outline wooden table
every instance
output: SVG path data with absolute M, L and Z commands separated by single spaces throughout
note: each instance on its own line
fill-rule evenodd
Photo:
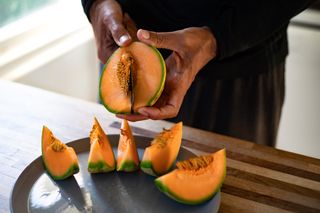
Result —
M 313 158 L 283 151 L 220 135 L 187 127 L 183 128 L 183 146 L 198 154 L 215 151 L 224 147 L 227 149 L 227 176 L 222 189 L 222 199 L 220 212 L 284 212 L 290 211 L 309 212 L 320 212 L 320 160 Z M 51 128 L 62 141 L 66 142 L 81 138 L 88 137 L 94 115 L 98 118 L 108 134 L 118 134 L 119 120 L 105 110 L 101 105 L 15 83 L 0 81 L 0 208 L 0 212 L 10 212 L 9 205 L 10 193 L 15 182 L 19 175 L 27 165 L 40 155 L 40 141 L 42 124 Z M 136 135 L 153 136 L 157 132 L 161 131 L 163 127 L 168 128 L 171 124 L 164 121 L 144 121 L 131 124 Z

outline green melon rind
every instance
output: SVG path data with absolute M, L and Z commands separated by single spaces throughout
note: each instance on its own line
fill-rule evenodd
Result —
M 155 184 L 159 190 L 172 199 L 175 200 L 180 203 L 191 205 L 197 205 L 205 202 L 209 200 L 220 190 L 222 183 L 210 194 L 204 197 L 197 200 L 187 200 L 183 198 L 180 197 L 174 193 L 159 180 L 157 179 L 154 180 Z
M 157 55 L 160 61 L 161 65 L 162 73 L 160 85 L 153 97 L 147 102 L 146 106 L 152 106 L 158 99 L 162 93 L 163 89 L 164 89 L 164 85 L 166 77 L 166 69 L 165 62 L 161 54 L 155 47 L 151 46 L 148 46 L 153 49 L 153 50 Z M 108 64 L 113 57 L 119 50 L 118 48 L 109 58 L 106 63 L 103 67 L 101 76 L 99 82 L 99 96 L 102 103 L 107 110 L 112 113 L 117 114 L 131 114 L 131 111 L 118 111 L 114 109 L 113 109 L 106 104 L 102 96 L 101 89 L 101 87 L 103 76 L 106 72 L 106 68 Z
M 152 176 L 158 176 L 153 169 L 152 162 L 150 161 L 141 161 L 140 166 L 141 170 L 145 173 Z
M 124 161 L 124 162 L 120 164 L 117 168 L 117 171 L 120 171 L 131 172 L 135 171 L 139 169 L 139 165 L 138 165 L 133 161 Z
M 115 170 L 115 166 L 112 167 L 108 165 L 103 161 L 99 161 L 94 163 L 92 162 L 88 162 L 88 172 L 93 173 L 105 173 L 110 172 L 114 170 Z
M 78 164 L 73 164 L 64 175 L 60 176 L 55 176 L 47 167 L 47 171 L 54 180 L 62 180 L 67 178 L 73 175 L 74 174 L 78 173 L 80 169 Z
M 150 176 L 155 176 L 157 177 L 163 175 L 158 173 L 153 169 L 153 166 L 151 161 L 141 161 L 140 166 L 141 170 L 147 174 L 152 175 Z M 165 174 L 169 172 L 173 166 L 174 163 L 171 164 L 173 165 L 169 167 L 163 174 Z
M 44 155 L 42 155 L 43 163 L 45 169 L 50 176 L 55 180 L 62 180 L 67 178 L 73 175 L 74 174 L 78 173 L 80 169 L 78 164 L 74 164 L 70 166 L 70 167 L 64 174 L 60 176 L 54 175 L 54 174 L 48 167 L 46 163 Z
M 149 46 L 156 52 L 161 64 L 161 68 L 162 72 L 161 80 L 159 88 L 157 89 L 157 93 L 148 101 L 147 106 L 151 106 L 155 104 L 155 103 L 159 98 L 161 95 L 164 88 L 165 81 L 166 77 L 166 67 L 165 62 L 161 54 L 158 50 L 158 49 L 152 46 Z
M 155 184 L 159 190 L 165 194 L 169 197 L 181 203 L 191 205 L 195 205 L 200 204 L 212 198 L 220 189 L 223 183 L 226 176 L 226 151 L 224 151 L 225 160 L 224 163 L 224 169 L 222 177 L 220 182 L 217 186 L 213 191 L 213 192 L 206 196 L 197 200 L 187 200 L 181 197 L 173 192 L 165 185 L 164 185 L 160 179 L 161 177 L 158 178 L 154 180 Z

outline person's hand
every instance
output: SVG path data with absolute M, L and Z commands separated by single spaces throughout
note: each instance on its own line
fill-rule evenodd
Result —
M 127 14 L 123 14 L 120 5 L 114 0 L 96 0 L 93 4 L 90 10 L 90 18 L 94 33 L 95 37 L 99 60 L 104 64 L 112 53 L 120 46 L 127 46 L 132 42 L 132 38 L 130 34 L 134 36 L 136 35 L 136 31 L 135 24 Z
M 143 30 L 138 30 L 137 35 L 138 39 L 143 42 L 156 47 L 172 50 L 174 52 L 166 59 L 167 75 L 164 90 L 158 101 L 151 107 L 143 107 L 137 110 L 141 114 L 125 115 L 117 115 L 117 117 L 127 119 L 131 121 L 135 121 L 147 119 L 163 119 L 175 117 L 178 113 L 185 95 L 187 91 L 200 69 L 216 56 L 217 49 L 215 37 L 210 30 L 205 27 L 201 28 L 197 27 L 193 27 L 177 31 L 164 33 L 160 33 Z

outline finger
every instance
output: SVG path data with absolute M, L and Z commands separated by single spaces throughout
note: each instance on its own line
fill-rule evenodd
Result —
M 132 41 L 136 41 L 138 40 L 137 35 L 137 28 L 134 22 L 129 15 L 130 14 L 125 13 L 124 16 L 124 21 L 125 27 L 129 33 L 132 39 Z
M 114 16 L 116 17 L 112 17 L 112 19 L 108 19 L 107 23 L 106 23 L 108 27 L 115 42 L 120 46 L 125 46 L 129 45 L 132 39 L 129 33 L 124 26 L 122 22 L 122 17 Z
M 156 120 L 171 118 L 177 116 L 178 112 L 179 109 L 173 105 L 169 104 L 159 108 L 155 107 L 144 107 L 139 109 L 138 111 L 140 114 L 145 116 L 151 119 Z
M 176 47 L 178 42 L 179 42 L 179 36 L 177 36 L 177 32 L 154 32 L 141 29 L 139 29 L 137 33 L 137 36 L 139 40 L 150 45 L 154 46 L 158 48 L 162 48 L 171 50 L 176 51 Z
M 110 56 L 118 47 L 115 43 L 111 44 L 108 44 L 105 41 L 101 42 L 98 46 L 97 44 L 98 57 L 101 63 L 105 64 L 108 59 Z
M 126 114 L 116 114 L 116 117 L 123 119 L 125 119 L 131 121 L 139 121 L 149 119 L 148 117 L 144 115 L 132 114 L 124 115 Z

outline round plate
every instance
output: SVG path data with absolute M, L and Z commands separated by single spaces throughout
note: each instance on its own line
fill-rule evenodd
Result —
M 80 172 L 65 180 L 55 181 L 48 176 L 44 169 L 41 156 L 39 157 L 26 167 L 17 180 L 12 191 L 10 203 L 12 212 L 60 212 L 122 212 L 140 212 L 217 212 L 220 204 L 220 191 L 208 202 L 199 205 L 193 206 L 181 204 L 171 199 L 159 191 L 154 184 L 155 177 L 150 176 L 140 171 L 128 173 L 124 172 L 115 172 L 96 174 L 90 174 L 87 170 L 87 161 L 90 147 L 89 138 L 84 138 L 67 144 L 75 149 L 78 156 L 80 167 Z M 151 138 L 135 136 L 135 140 L 137 145 L 140 159 L 142 158 L 144 148 L 150 145 Z M 196 155 L 181 147 L 178 158 L 178 160 L 184 160 Z M 117 146 L 120 135 L 108 135 L 110 142 L 114 148 L 115 156 L 117 153 Z

